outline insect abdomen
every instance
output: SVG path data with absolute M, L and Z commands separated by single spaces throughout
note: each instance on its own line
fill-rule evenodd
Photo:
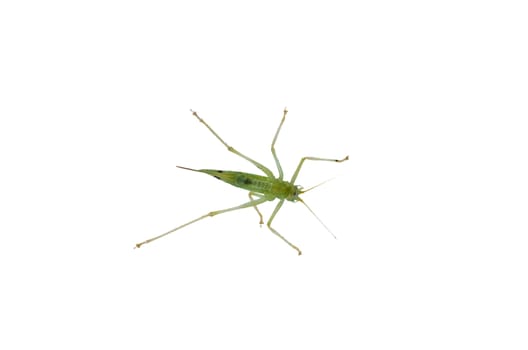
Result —
M 231 185 L 250 191 L 274 197 L 285 198 L 289 197 L 294 188 L 294 187 L 283 181 L 249 173 L 231 171 L 215 170 L 203 169 L 198 171 L 208 174 Z
M 235 183 L 231 184 L 239 188 L 243 188 L 250 191 L 255 192 L 266 194 L 270 193 L 272 189 L 272 182 L 268 178 L 257 175 L 242 173 L 238 173 L 235 178 Z
M 270 197 L 285 199 L 293 198 L 295 191 L 295 187 L 289 183 L 276 179 L 272 179 L 258 175 L 243 173 L 238 173 L 236 176 L 236 184 L 233 184 L 234 186 L 245 189 L 249 191 L 263 194 Z

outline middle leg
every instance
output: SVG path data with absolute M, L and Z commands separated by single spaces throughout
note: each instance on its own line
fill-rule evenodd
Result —
M 285 120 L 287 112 L 288 112 L 286 108 L 285 107 L 283 114 L 283 116 L 275 135 L 271 146 L 271 151 L 277 166 L 279 174 L 279 179 L 282 180 L 283 178 L 283 171 L 279 160 L 276 154 L 275 148 L 275 144 L 278 137 L 280 131 Z
M 262 226 L 264 222 L 263 221 L 263 217 L 257 206 L 255 205 L 254 207 L 256 211 L 259 216 L 260 220 L 259 222 L 260 226 Z M 259 198 L 262 198 L 263 196 L 257 193 L 253 192 L 249 192 L 248 194 L 251 201 L 255 201 L 254 200 L 253 196 L 255 196 Z

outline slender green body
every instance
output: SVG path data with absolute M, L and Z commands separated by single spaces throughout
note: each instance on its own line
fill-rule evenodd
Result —
M 208 174 L 233 186 L 247 190 L 251 192 L 263 195 L 271 200 L 278 198 L 292 201 L 296 201 L 300 192 L 300 188 L 286 181 L 249 173 L 232 171 L 216 170 L 203 169 L 197 171 Z
M 231 185 L 248 191 L 250 201 L 234 207 L 210 212 L 175 228 L 165 233 L 136 244 L 135 248 L 139 248 L 143 245 L 149 243 L 201 220 L 207 217 L 211 217 L 228 212 L 251 207 L 255 209 L 259 216 L 261 226 L 263 223 L 263 217 L 257 206 L 268 201 L 279 200 L 267 223 L 269 230 L 295 250 L 301 255 L 301 250 L 296 246 L 290 242 L 277 231 L 271 225 L 276 215 L 282 206 L 285 200 L 293 202 L 299 201 L 305 205 L 308 209 L 331 234 L 330 231 L 298 195 L 315 188 L 316 186 L 302 192 L 301 186 L 295 185 L 295 181 L 300 171 L 302 166 L 306 160 L 336 162 L 342 162 L 348 160 L 348 156 L 342 159 L 336 159 L 313 157 L 302 157 L 290 181 L 283 180 L 283 171 L 275 150 L 275 145 L 286 116 L 288 110 L 284 109 L 283 117 L 276 132 L 271 145 L 271 151 L 278 170 L 278 178 L 272 172 L 272 171 L 260 163 L 246 156 L 227 144 L 196 112 L 192 111 L 193 115 L 226 147 L 228 151 L 246 160 L 251 163 L 266 175 L 265 176 L 242 172 L 204 169 L 199 170 L 178 166 L 180 168 L 192 171 L 204 173 L 210 175 Z

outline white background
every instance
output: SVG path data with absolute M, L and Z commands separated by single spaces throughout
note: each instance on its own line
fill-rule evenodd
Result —
M 4 1 L 0 7 L 0 150 L 1 154 L 0 347 L 4 349 L 471 349 L 526 349 L 528 345 L 527 229 L 528 189 L 527 149 L 528 14 L 519 1 L 365 1 L 361 2 L 135 1 Z M 306 187 L 337 177 L 303 197 L 339 238 L 335 241 L 301 204 L 286 203 L 273 226 L 303 250 L 302 257 L 259 225 L 251 208 L 205 220 L 135 251 L 133 245 L 208 212 L 246 202 L 247 194 L 205 175 L 177 169 L 174 165 L 255 172 L 253 166 L 231 154 L 188 112 L 193 107 L 231 145 L 275 170 L 269 147 L 285 105 L 290 111 L 276 147 L 289 179 L 301 156 L 350 157 L 348 163 L 307 163 L 298 181 Z M 269 203 L 261 208 L 267 218 L 274 207 Z

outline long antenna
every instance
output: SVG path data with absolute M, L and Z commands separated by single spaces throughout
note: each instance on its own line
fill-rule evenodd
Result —
M 308 205 L 300 198 L 298 198 L 298 202 L 299 201 L 313 214 L 316 218 L 325 228 L 334 238 L 334 239 L 338 239 L 337 238 L 332 232 L 322 221 Z M 318 184 L 317 186 L 319 186 Z
M 318 187 L 329 182 L 330 181 L 334 180 L 336 178 L 331 178 L 329 179 L 324 181 L 316 185 L 311 187 L 306 190 L 303 190 L 299 193 L 305 193 Z

